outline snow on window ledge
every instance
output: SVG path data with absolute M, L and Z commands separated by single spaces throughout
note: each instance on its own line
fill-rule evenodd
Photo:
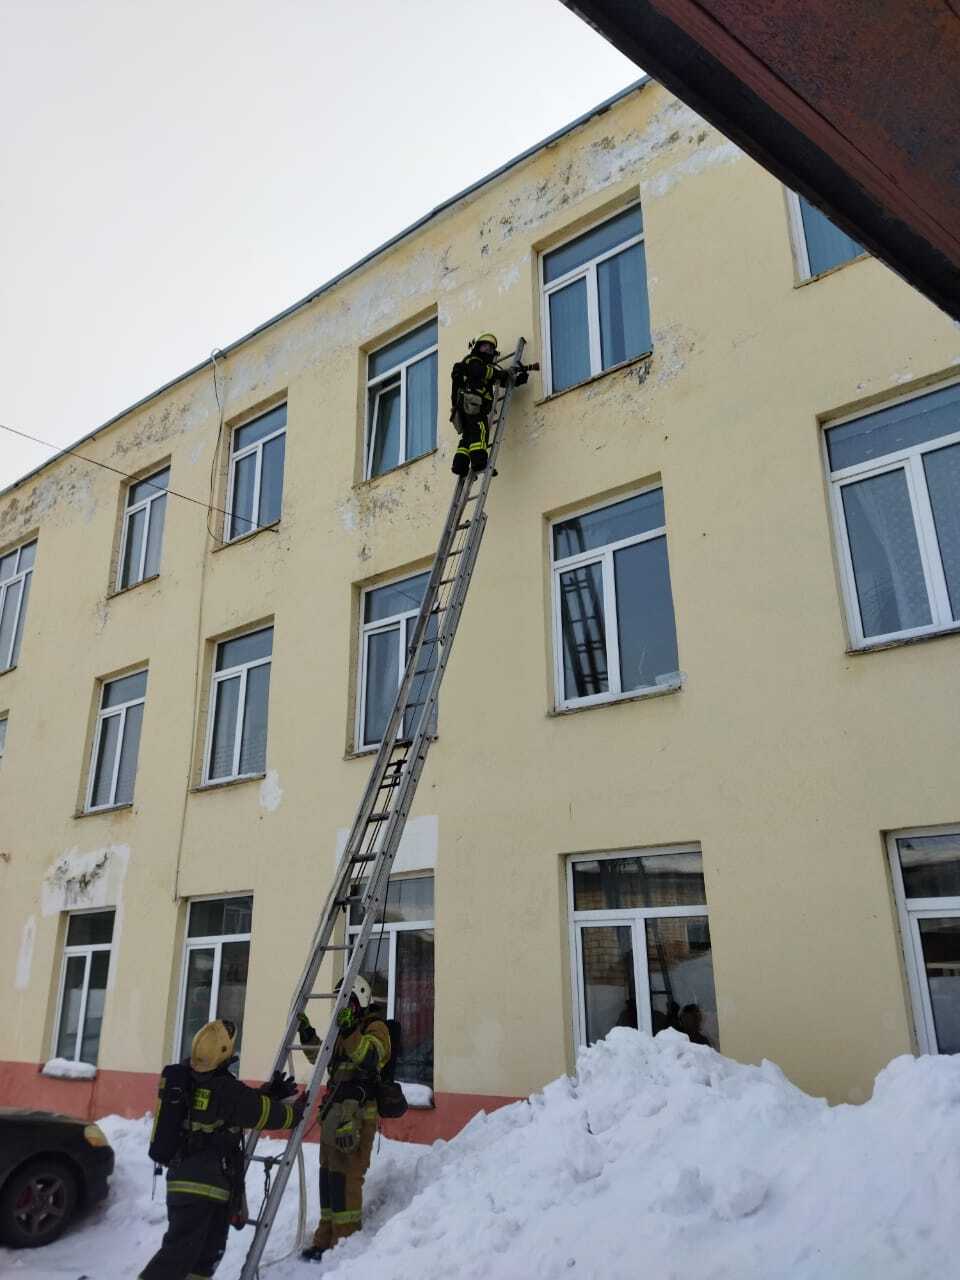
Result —
M 43 1076 L 65 1079 L 88 1080 L 96 1077 L 97 1069 L 94 1064 L 58 1058 L 53 1058 L 45 1063 L 41 1071 Z
M 398 1081 L 408 1104 L 411 1109 L 432 1109 L 434 1105 L 434 1097 L 432 1088 L 422 1084 Z

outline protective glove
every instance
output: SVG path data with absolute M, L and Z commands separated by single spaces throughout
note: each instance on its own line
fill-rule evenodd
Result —
M 345 1154 L 351 1154 L 358 1149 L 360 1141 L 360 1127 L 359 1104 L 356 1100 L 350 1099 L 343 1102 L 340 1107 L 340 1113 L 335 1132 L 334 1142 L 339 1151 Z
M 298 1026 L 300 1043 L 306 1045 L 311 1045 L 319 1042 L 319 1036 L 305 1013 L 298 1014 Z
M 273 1075 L 268 1083 L 262 1090 L 265 1094 L 275 1100 L 282 1100 L 297 1092 L 297 1085 L 293 1075 L 285 1075 L 279 1068 Z
M 515 369 L 514 376 L 514 385 L 519 386 L 526 384 L 529 378 L 529 374 L 528 370 L 525 366 L 521 365 Z

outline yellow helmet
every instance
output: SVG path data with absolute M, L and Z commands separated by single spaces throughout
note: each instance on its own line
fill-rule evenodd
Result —
M 191 1047 L 190 1064 L 192 1069 L 199 1073 L 211 1072 L 233 1057 L 236 1038 L 236 1027 L 233 1022 L 226 1020 L 216 1020 L 206 1024 L 194 1035 Z
M 493 348 L 495 355 L 498 349 L 498 342 L 496 336 L 491 333 L 483 333 L 472 341 L 470 345 L 472 349 L 476 348 L 479 344 L 484 343 L 490 344 Z

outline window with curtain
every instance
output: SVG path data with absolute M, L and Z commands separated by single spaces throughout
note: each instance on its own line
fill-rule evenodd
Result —
M 365 478 L 377 476 L 433 450 L 436 446 L 437 409 L 438 397 L 437 373 L 438 325 L 434 319 L 369 354 L 367 362 L 367 416 Z
M 206 756 L 205 783 L 261 774 L 265 771 L 270 677 L 272 658 L 273 628 L 269 627 L 221 642 L 216 646 L 215 665 L 212 682 Z
M 103 683 L 92 749 L 86 807 L 88 811 L 131 804 L 133 797 L 145 702 L 148 671 L 145 670 Z
M 676 632 L 666 542 L 663 491 L 658 487 L 604 507 L 594 508 L 554 523 L 552 533 L 557 700 L 560 707 L 606 701 L 647 689 L 677 685 L 679 681 Z
M 252 895 L 193 900 L 190 904 L 183 961 L 178 1043 L 180 1060 L 189 1055 L 193 1036 L 207 1022 L 220 1018 L 230 1019 L 237 1026 L 236 1053 L 240 1052 L 252 923 Z
M 159 571 L 170 469 L 167 467 L 146 478 L 131 484 L 128 488 L 120 550 L 117 589 L 122 590 L 157 575 Z
M 0 557 L 0 673 L 18 664 L 36 555 L 37 541 L 33 540 L 18 547 Z
M 382 739 L 405 671 L 409 647 L 430 574 L 423 573 L 382 586 L 365 590 L 362 596 L 361 656 L 356 741 L 359 749 L 375 748 Z M 403 729 L 404 736 L 410 738 L 415 732 L 437 659 L 437 621 L 435 616 L 430 619 L 406 708 Z
M 640 206 L 636 205 L 542 256 L 543 306 L 548 392 L 555 393 L 652 350 L 646 274 L 644 231 Z
M 807 278 L 818 275 L 862 255 L 866 252 L 860 244 L 833 224 L 827 216 L 803 197 L 794 193 L 789 193 L 801 276 Z
M 860 416 L 826 430 L 826 443 L 849 626 L 855 646 L 960 627 L 960 383 Z
M 287 406 L 283 404 L 234 429 L 232 433 L 226 524 L 226 541 L 232 540 L 279 520 L 281 514 L 285 453 Z
M 59 991 L 57 1023 L 54 1040 L 54 1057 L 96 1065 L 107 990 L 115 911 L 72 913 L 68 919 Z
M 362 972 L 372 983 L 375 1001 L 389 1018 L 396 1018 L 402 1027 L 402 1050 L 397 1063 L 396 1078 L 401 1081 L 433 1086 L 434 964 L 434 880 L 432 875 L 390 878 L 382 925 L 378 922 L 369 938 Z M 351 939 L 356 938 L 361 922 L 354 907 L 351 915 L 349 933 Z

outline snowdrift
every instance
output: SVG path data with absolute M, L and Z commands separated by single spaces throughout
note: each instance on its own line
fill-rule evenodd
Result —
M 956 1214 L 960 1184 L 960 1057 L 897 1058 L 879 1075 L 870 1103 L 834 1108 L 799 1091 L 772 1064 L 744 1067 L 671 1031 L 652 1038 L 628 1029 L 618 1029 L 581 1055 L 576 1079 L 560 1078 L 530 1100 L 475 1118 L 455 1140 L 425 1148 L 383 1141 L 368 1178 L 366 1228 L 317 1266 L 281 1256 L 292 1247 L 298 1197 L 292 1182 L 268 1249 L 264 1280 L 357 1280 L 359 1259 L 376 1280 L 525 1280 L 562 1277 L 619 1280 L 923 1280 L 957 1274 Z M 145 1123 L 110 1119 L 103 1123 L 118 1151 L 118 1172 L 108 1206 L 54 1247 L 17 1259 L 17 1276 L 107 1279 L 135 1275 L 159 1242 L 164 1220 L 162 1193 L 151 1203 Z M 236 1278 L 249 1233 L 233 1234 L 218 1276 Z M 311 1219 L 316 1215 L 316 1146 L 308 1147 Z M 257 1206 L 263 1177 L 257 1169 L 248 1180 L 251 1208 Z M 13 1257 L 0 1249 L 0 1272 Z

